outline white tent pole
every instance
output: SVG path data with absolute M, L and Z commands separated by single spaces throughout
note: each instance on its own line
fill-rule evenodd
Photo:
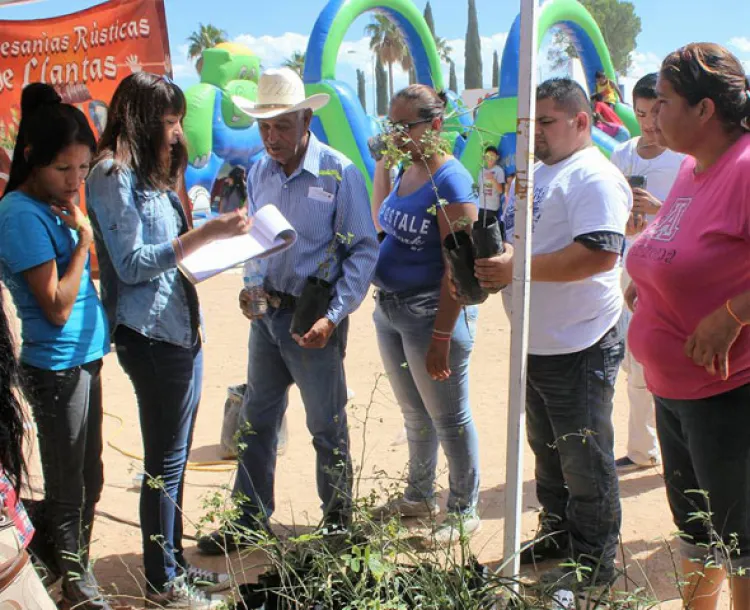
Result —
M 525 414 L 531 250 L 531 232 L 533 220 L 533 177 L 534 125 L 537 78 L 536 72 L 538 0 L 521 0 L 520 39 L 515 191 L 516 197 L 512 309 L 508 415 L 507 428 L 505 515 L 503 557 L 505 564 L 503 576 L 512 577 L 519 574 L 519 554 L 522 505 L 523 461 L 525 442 Z

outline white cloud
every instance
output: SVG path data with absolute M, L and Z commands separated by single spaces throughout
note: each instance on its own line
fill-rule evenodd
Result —
M 296 33 L 288 32 L 280 36 L 262 36 L 258 37 L 248 34 L 244 34 L 235 38 L 233 42 L 245 45 L 260 57 L 262 65 L 266 68 L 278 67 L 295 52 L 305 53 L 307 47 L 309 36 Z
M 266 68 L 278 67 L 296 51 L 306 52 L 309 36 L 292 32 L 288 32 L 278 36 L 255 36 L 251 34 L 242 34 L 232 41 L 248 47 L 261 58 L 262 65 Z M 339 51 L 337 66 L 337 78 L 345 82 L 356 91 L 356 69 L 362 70 L 365 74 L 368 100 L 368 111 L 372 111 L 374 106 L 373 77 L 373 56 L 369 49 L 369 38 L 363 38 L 343 42 Z M 492 81 L 493 52 L 497 51 L 501 61 L 507 33 L 503 32 L 481 37 L 481 46 L 484 86 L 490 88 Z M 188 45 L 179 45 L 173 58 L 175 78 L 181 86 L 186 87 L 198 82 L 193 64 L 186 58 Z M 453 50 L 451 56 L 456 65 L 457 78 L 459 89 L 463 89 L 465 63 L 465 42 L 462 38 L 447 41 Z M 395 91 L 408 85 L 408 75 L 397 63 L 393 68 Z M 449 84 L 449 68 L 447 64 L 442 64 L 445 86 Z
M 628 74 L 628 77 L 637 79 L 650 73 L 659 71 L 663 59 L 664 58 L 652 52 L 641 52 L 637 50 L 631 54 L 632 64 L 631 69 Z
M 234 41 L 247 46 L 257 54 L 265 67 L 277 67 L 295 51 L 303 52 L 307 49 L 308 35 L 288 32 L 280 36 L 262 36 L 258 37 L 248 34 L 239 35 Z M 339 51 L 338 65 L 363 70 L 369 77 L 372 73 L 372 55 L 369 49 L 369 38 L 363 37 L 357 40 L 343 42 Z M 491 36 L 481 36 L 481 45 L 484 79 L 488 87 L 492 80 L 492 54 L 496 49 L 501 56 L 508 33 L 498 33 Z M 455 63 L 459 85 L 463 86 L 463 75 L 465 64 L 463 38 L 448 41 L 453 50 L 452 57 Z M 394 81 L 398 84 L 405 84 L 409 81 L 407 74 L 394 64 Z M 448 67 L 444 65 L 445 78 L 447 83 Z
M 750 38 L 746 37 L 734 37 L 729 40 L 729 45 L 745 53 L 750 53 Z
M 174 78 L 182 80 L 197 74 L 193 63 L 187 59 L 187 56 L 189 45 L 184 44 L 177 47 L 177 53 L 171 57 L 173 64 L 172 66 Z

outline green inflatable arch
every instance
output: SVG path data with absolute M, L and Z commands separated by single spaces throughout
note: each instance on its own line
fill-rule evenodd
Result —
M 308 45 L 303 80 L 308 94 L 325 93 L 331 96 L 331 102 L 316 114 L 313 130 L 319 138 L 346 155 L 362 170 L 370 188 L 375 166 L 367 146 L 367 138 L 374 133 L 373 121 L 364 112 L 356 94 L 347 84 L 336 80 L 336 70 L 338 53 L 347 31 L 357 18 L 368 11 L 377 11 L 385 14 L 402 31 L 414 62 L 418 82 L 430 85 L 438 89 L 443 88 L 443 76 L 439 58 L 433 37 L 423 17 L 411 0 L 329 0 L 315 24 Z
M 474 176 L 478 174 L 482 161 L 482 155 L 485 142 L 496 144 L 504 134 L 516 132 L 518 80 L 520 45 L 520 15 L 512 26 L 504 50 L 498 95 L 483 102 L 478 112 L 475 127 L 470 136 L 461 161 Z M 595 71 L 602 70 L 614 81 L 616 76 L 610 55 L 598 24 L 586 8 L 576 0 L 551 0 L 542 6 L 538 22 L 538 51 L 547 32 L 554 27 L 561 27 L 574 43 L 581 58 L 590 92 L 595 89 Z M 633 136 L 639 134 L 640 130 L 631 107 L 619 103 L 615 110 Z

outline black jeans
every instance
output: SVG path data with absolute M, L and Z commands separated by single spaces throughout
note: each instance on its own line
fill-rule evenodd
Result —
M 624 354 L 623 325 L 621 321 L 598 342 L 588 349 L 570 354 L 545 356 L 529 355 L 528 362 L 527 393 L 526 407 L 528 440 L 536 459 L 535 474 L 538 498 L 545 512 L 560 518 L 564 528 L 569 532 L 573 557 L 581 563 L 596 566 L 601 577 L 609 577 L 613 572 L 621 521 L 621 510 L 618 481 L 614 461 L 614 435 L 612 419 L 614 389 L 617 373 Z
M 187 566 L 182 547 L 183 527 L 182 508 L 185 473 L 202 388 L 203 358 L 200 340 L 190 349 L 159 341 L 152 340 L 121 325 L 116 331 L 115 338 L 118 360 L 133 384 L 137 398 L 144 449 L 144 467 L 146 475 L 142 484 L 140 500 L 140 517 L 143 546 L 145 575 L 150 591 L 159 592 Z M 159 478 L 160 483 L 154 487 L 148 481 Z
M 750 567 L 750 384 L 725 393 L 698 400 L 678 400 L 655 397 L 657 431 L 662 451 L 668 501 L 675 523 L 684 536 L 680 537 L 680 550 L 684 558 L 703 560 L 709 557 L 733 570 Z M 703 519 L 694 517 L 697 512 L 713 512 L 710 525 Z M 737 547 L 727 557 L 722 548 Z M 721 538 L 723 545 L 711 536 L 712 532 Z M 708 494 L 708 498 L 691 490 L 700 490 Z
M 52 527 L 57 562 L 66 580 L 74 580 L 88 569 L 88 558 L 95 507 L 100 498 L 104 480 L 102 456 L 102 410 L 101 359 L 90 363 L 61 371 L 49 371 L 23 364 L 23 379 L 24 387 L 37 427 L 40 453 L 45 489 L 45 513 Z

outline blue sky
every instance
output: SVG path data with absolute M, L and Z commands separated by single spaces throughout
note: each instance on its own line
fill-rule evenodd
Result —
M 271 67 L 278 65 L 295 50 L 305 51 L 308 36 L 319 13 L 325 4 L 325 0 L 280 0 L 272 1 L 250 0 L 165 0 L 171 48 L 177 81 L 185 87 L 197 81 L 197 76 L 185 57 L 186 39 L 200 22 L 213 24 L 227 31 L 230 39 L 243 42 L 261 56 L 264 66 Z M 654 70 L 666 53 L 688 42 L 701 40 L 717 42 L 730 47 L 743 61 L 750 73 L 750 0 L 633 0 L 638 14 L 642 20 L 642 32 L 637 40 L 632 76 L 636 77 Z M 482 44 L 486 85 L 490 86 L 492 50 L 502 53 L 505 37 L 518 11 L 518 0 L 476 0 Z M 467 21 L 467 0 L 432 0 L 437 33 L 451 42 L 462 85 L 463 43 Z M 340 68 L 337 78 L 354 83 L 355 68 L 364 69 L 371 93 L 372 63 L 363 31 L 370 19 L 365 14 L 351 26 L 339 56 Z M 36 3 L 0 9 L 0 19 L 31 19 L 76 11 L 96 4 L 96 0 L 45 0 Z M 397 73 L 396 86 L 406 83 L 405 75 Z M 414 0 L 421 11 L 427 0 Z

